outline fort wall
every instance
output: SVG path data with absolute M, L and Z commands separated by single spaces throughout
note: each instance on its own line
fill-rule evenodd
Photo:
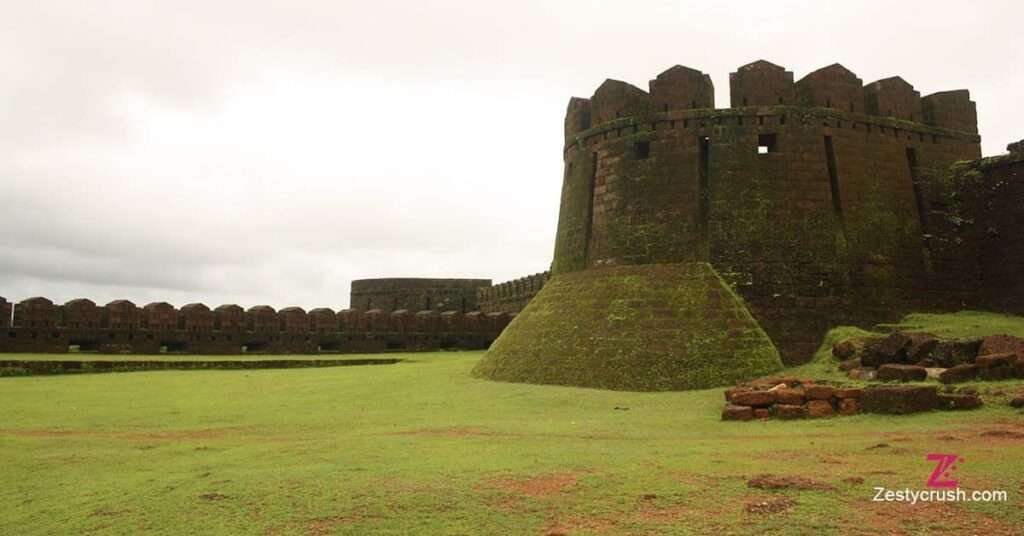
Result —
M 488 347 L 514 316 L 503 312 L 421 311 L 344 310 L 337 313 L 327 308 L 317 308 L 308 313 L 299 307 L 287 307 L 280 310 L 264 305 L 244 309 L 234 304 L 220 306 L 213 310 L 201 303 L 188 304 L 179 310 L 165 302 L 155 302 L 140 308 L 128 300 L 115 300 L 101 307 L 87 299 L 76 299 L 59 306 L 44 297 L 34 297 L 13 305 L 0 297 L 0 351 L 64 353 L 73 350 L 84 352 L 151 354 L 172 353 L 214 354 L 372 352 L 405 350 L 480 349 Z
M 940 246 L 953 238 L 941 205 L 950 194 L 949 169 L 953 163 L 981 157 L 973 105 L 966 91 L 942 92 L 923 98 L 909 83 L 896 76 L 864 86 L 856 75 L 838 64 L 815 71 L 794 84 L 786 69 L 761 61 L 740 68 L 730 78 L 732 103 L 748 105 L 725 109 L 701 108 L 658 110 L 653 90 L 644 105 L 644 94 L 622 82 L 604 82 L 590 100 L 592 125 L 567 137 L 564 151 L 565 169 L 552 275 L 613 265 L 709 262 L 738 291 L 790 363 L 808 359 L 830 324 L 875 324 L 912 311 L 957 309 L 969 303 L 988 307 L 992 301 L 979 298 L 982 274 L 999 274 L 999 264 Z M 568 116 L 585 108 L 584 99 L 573 98 Z M 999 218 L 1019 218 L 1019 211 L 1001 210 Z M 673 99 L 686 101 L 683 89 Z
M 378 309 L 387 312 L 403 309 L 412 311 L 429 310 L 458 310 L 465 313 L 478 309 L 476 301 L 477 289 L 491 286 L 491 279 L 438 279 L 416 278 L 383 278 L 355 280 L 351 284 L 350 306 L 356 309 L 365 310 Z
M 526 305 L 543 287 L 551 273 L 546 271 L 487 287 L 481 287 L 477 292 L 477 302 L 481 311 L 489 313 L 494 312 L 517 313 L 523 309 Z

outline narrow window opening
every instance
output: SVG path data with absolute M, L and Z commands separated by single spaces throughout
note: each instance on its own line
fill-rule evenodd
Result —
M 923 235 L 929 235 L 928 212 L 920 182 L 918 163 L 916 153 L 916 149 L 912 147 L 906 147 L 906 153 L 909 175 L 911 180 L 917 208 L 920 227 Z
M 699 185 L 699 225 L 702 235 L 706 241 L 708 238 L 708 227 L 710 212 L 710 199 L 709 186 L 710 164 L 710 138 L 706 136 L 698 136 L 699 154 L 699 168 L 698 173 Z
M 786 115 L 784 114 L 782 115 L 780 115 L 779 120 L 780 125 L 785 125 L 786 123 Z
M 824 140 L 826 161 L 830 184 L 830 188 L 834 211 L 841 221 L 843 212 L 841 199 L 839 178 L 836 163 L 833 141 L 831 136 L 825 136 Z
M 743 105 L 745 108 L 748 104 L 748 99 L 745 97 L 743 97 Z
M 780 105 L 784 104 L 784 100 L 782 96 L 778 97 L 778 104 L 780 104 Z
M 594 198 L 596 187 L 597 171 L 599 161 L 597 152 L 593 152 L 591 156 L 591 168 L 590 179 L 588 185 L 586 220 L 586 225 L 584 233 L 583 256 L 585 266 L 589 265 L 590 255 L 590 244 L 593 231 L 594 207 Z
M 697 104 L 696 101 L 691 101 L 691 107 L 692 109 L 696 109 L 697 108 Z
M 776 141 L 776 134 L 758 134 L 758 154 L 765 154 L 777 152 Z
M 666 112 L 669 110 L 669 106 L 668 103 L 664 103 L 663 106 L 663 111 L 667 111 Z
M 850 112 L 854 112 L 855 111 L 854 106 L 855 105 L 851 102 L 849 106 L 849 110 Z
M 763 126 L 764 124 L 764 116 L 758 116 L 758 124 Z
M 638 160 L 647 159 L 650 154 L 650 141 L 640 141 L 635 143 L 634 148 L 634 159 Z
M 934 144 L 938 144 L 938 139 L 937 135 L 932 135 L 932 143 Z
M 744 122 L 744 120 L 743 116 L 738 116 L 737 120 L 737 124 L 738 126 L 742 126 Z
M 829 108 L 831 107 L 831 101 L 830 97 L 828 98 L 826 98 L 826 107 Z

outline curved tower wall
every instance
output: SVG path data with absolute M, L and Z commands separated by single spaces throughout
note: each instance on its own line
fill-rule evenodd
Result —
M 552 275 L 603 266 L 708 261 L 749 303 L 753 312 L 791 363 L 809 357 L 830 323 L 876 323 L 910 310 L 945 308 L 961 304 L 964 296 L 955 280 L 974 270 L 960 258 L 947 259 L 930 241 L 942 224 L 933 213 L 943 176 L 953 162 L 980 157 L 980 139 L 967 124 L 974 104 L 955 91 L 932 100 L 930 115 L 921 112 L 921 100 L 911 86 L 897 77 L 862 87 L 854 74 L 837 65 L 814 72 L 796 84 L 811 107 L 782 105 L 660 111 L 641 105 L 639 94 L 616 85 L 617 95 L 628 95 L 631 108 L 648 111 L 627 117 L 596 113 L 591 128 L 567 136 L 564 152 L 565 168 Z M 769 65 L 766 76 L 775 76 L 777 94 L 762 88 L 757 103 L 793 98 L 784 69 Z M 868 101 L 875 112 L 893 112 L 901 118 L 861 113 Z M 958 265 L 954 272 L 935 269 L 945 263 Z M 731 79 L 739 85 L 748 79 L 742 74 Z

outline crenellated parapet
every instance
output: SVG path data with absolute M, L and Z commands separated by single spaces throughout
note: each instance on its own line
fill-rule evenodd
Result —
M 612 124 L 637 125 L 648 121 L 681 116 L 669 112 L 689 110 L 687 117 L 713 117 L 749 107 L 775 107 L 782 106 L 827 109 L 849 114 L 851 122 L 862 116 L 886 118 L 920 125 L 922 131 L 928 127 L 971 134 L 978 133 L 975 106 L 966 90 L 944 91 L 923 97 L 910 83 L 897 75 L 864 85 L 857 75 L 839 63 L 815 70 L 794 83 L 793 72 L 765 60 L 759 60 L 740 67 L 729 75 L 731 109 L 715 109 L 714 87 L 710 76 L 698 70 L 679 65 L 671 67 L 649 82 L 649 93 L 622 80 L 606 79 L 589 98 L 572 97 L 567 107 L 564 132 L 567 145 L 596 128 Z
M 793 73 L 784 68 L 764 60 L 759 60 L 740 67 L 735 72 L 729 74 L 730 88 L 730 105 L 734 108 L 753 106 L 791 105 L 796 104 L 796 93 Z
M 973 133 L 978 133 L 976 104 L 970 100 L 969 90 L 962 90 L 944 91 L 928 95 L 922 98 L 922 109 L 925 122 L 930 125 L 947 129 Z
M 102 307 L 87 299 L 74 299 L 59 307 L 45 297 L 28 298 L 14 306 L 0 296 L 0 312 L 5 330 L 0 333 L 0 351 L 61 353 L 71 350 L 107 353 L 131 353 L 146 354 L 167 353 L 224 354 L 257 353 L 377 352 L 392 350 L 483 349 L 495 339 L 511 318 L 509 314 L 465 313 L 460 310 L 400 310 L 395 311 L 344 309 L 335 313 L 331 308 L 316 308 L 309 311 L 293 306 L 277 310 L 267 305 L 257 305 L 246 310 L 236 304 L 224 304 L 212 310 L 203 303 L 190 303 L 178 309 L 166 302 L 154 302 L 140 308 L 129 300 L 114 300 Z
M 863 113 L 865 109 L 865 101 L 862 81 L 852 72 L 840 64 L 836 63 L 811 72 L 795 83 L 799 104 L 810 107 L 832 108 L 853 113 Z
M 517 313 L 523 309 L 526 305 L 543 287 L 550 276 L 550 272 L 545 271 L 487 287 L 483 287 L 478 290 L 477 301 L 482 311 L 490 313 L 494 312 Z

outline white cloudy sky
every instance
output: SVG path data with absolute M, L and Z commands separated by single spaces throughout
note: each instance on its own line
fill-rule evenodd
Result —
M 1019 35 L 1024 3 L 1011 1 L 706 2 L 450 1 L 92 1 L 0 0 L 0 294 L 13 300 L 41 294 L 61 302 L 74 297 L 167 301 L 344 307 L 351 279 L 378 276 L 487 277 L 499 281 L 546 269 L 551 258 L 561 176 L 560 148 L 564 108 L 570 95 L 589 96 L 604 78 L 620 78 L 646 89 L 647 80 L 677 62 L 712 74 L 720 107 L 728 104 L 728 72 L 761 57 L 785 66 L 799 76 L 838 60 L 867 82 L 900 74 L 924 93 L 967 87 L 977 104 L 985 154 L 994 154 L 1024 135 L 1020 128 L 1024 54 Z

